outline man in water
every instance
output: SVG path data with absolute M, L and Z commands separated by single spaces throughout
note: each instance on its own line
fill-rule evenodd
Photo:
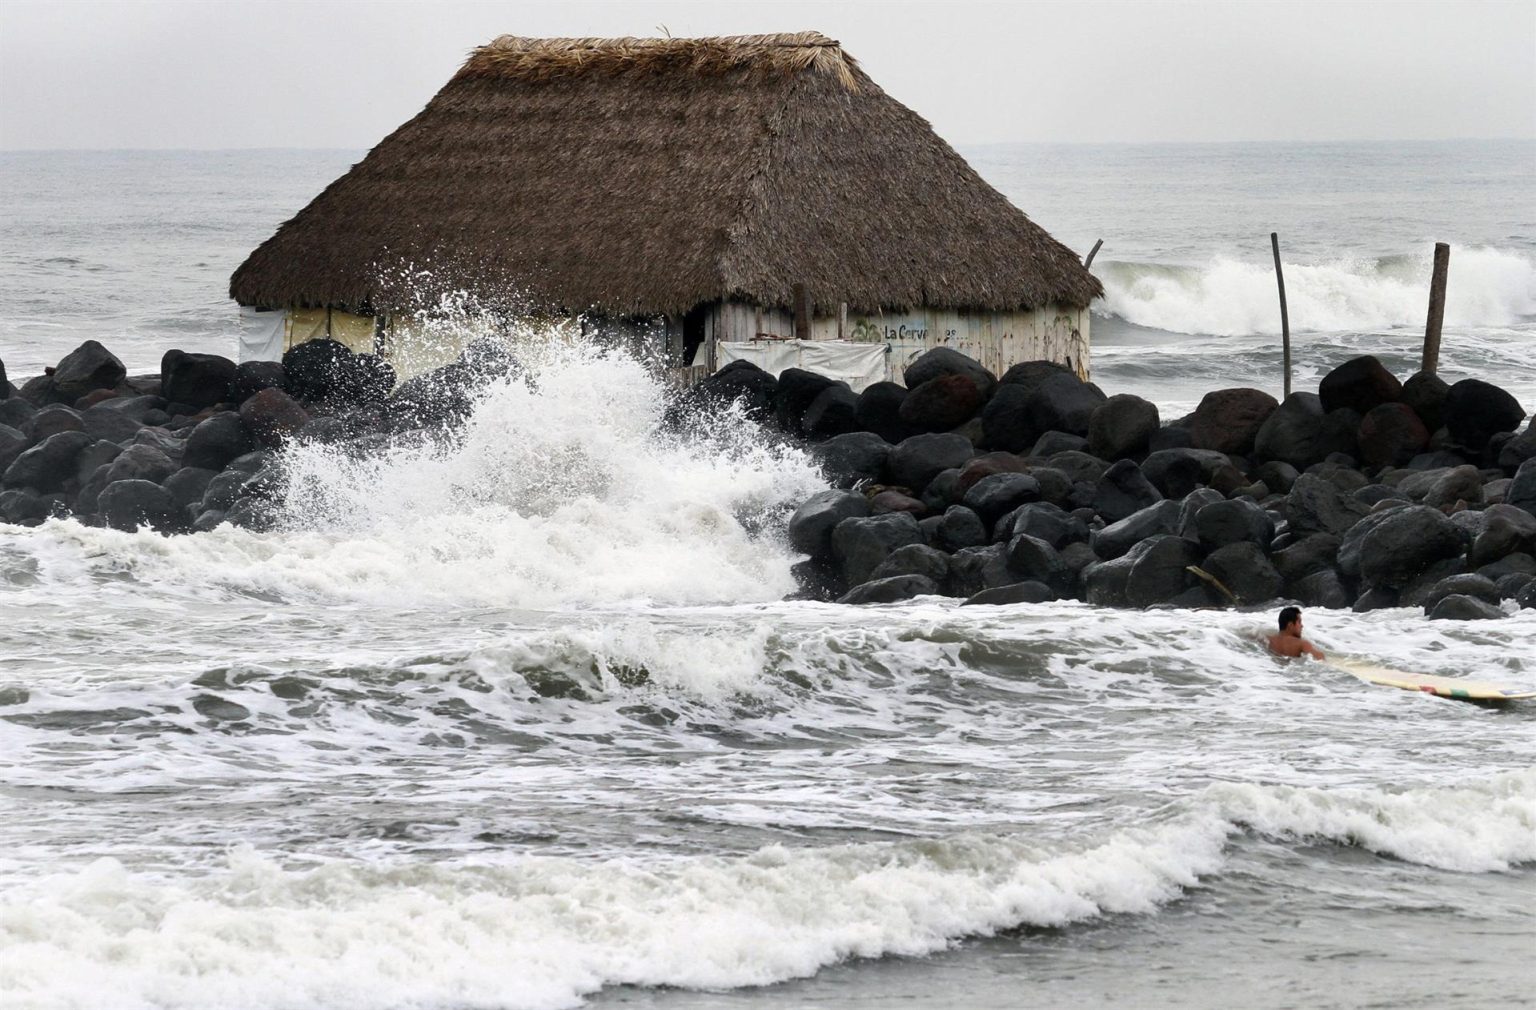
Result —
M 1285 607 L 1278 616 L 1279 634 L 1268 636 L 1267 641 L 1268 648 L 1277 655 L 1290 658 L 1307 655 L 1318 660 L 1325 660 L 1324 654 L 1311 643 L 1302 637 L 1303 622 L 1300 609 L 1296 607 Z

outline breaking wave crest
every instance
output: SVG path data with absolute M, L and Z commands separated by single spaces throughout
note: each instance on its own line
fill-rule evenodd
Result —
M 1098 311 L 1140 326 L 1174 332 L 1226 336 L 1278 334 L 1281 329 L 1273 264 L 1217 258 L 1202 266 L 1105 262 L 1095 268 L 1107 291 Z M 1330 332 L 1423 326 L 1426 313 L 1431 264 L 1428 254 L 1370 259 L 1342 259 L 1312 264 L 1286 263 L 1284 268 L 1291 329 L 1296 332 Z M 1536 315 L 1536 261 L 1520 253 L 1485 247 L 1453 248 L 1447 289 L 1445 323 L 1449 327 L 1509 326 Z
M 547 1008 L 570 1006 L 603 986 L 622 985 L 734 988 L 803 977 L 842 959 L 931 953 L 969 937 L 1028 927 L 1061 927 L 1109 915 L 1145 915 L 1222 871 L 1247 832 L 1277 841 L 1357 846 L 1381 855 L 1446 870 L 1495 872 L 1536 860 L 1536 773 L 1518 771 L 1455 790 L 1325 790 L 1219 784 L 1169 809 L 1158 824 L 1121 829 L 1081 846 L 978 833 L 903 842 L 808 848 L 766 847 L 746 856 L 603 860 L 535 856 L 497 864 L 375 865 L 341 862 L 290 869 L 244 846 L 230 851 L 226 865 L 207 876 L 170 881 L 128 871 L 112 859 L 17 886 L 0 905 L 0 981 L 13 993 L 36 995 L 42 1007 L 86 1007 L 109 998 L 118 1007 L 414 1005 Z

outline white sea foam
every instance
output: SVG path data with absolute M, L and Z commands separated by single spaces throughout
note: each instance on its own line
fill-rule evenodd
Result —
M 771 846 L 746 857 L 584 860 L 536 857 L 495 864 L 374 866 L 342 861 L 312 869 L 288 869 L 244 847 L 231 851 L 226 868 L 207 876 L 168 880 L 130 873 L 113 859 L 15 886 L 0 901 L 0 987 L 35 1007 L 269 1007 L 382 1006 L 562 1007 L 607 984 L 734 988 L 806 976 L 839 959 L 932 953 L 962 938 L 1022 926 L 1064 926 L 1108 914 L 1148 914 L 1224 866 L 1233 836 L 1246 828 L 1275 839 L 1344 843 L 1435 868 L 1495 871 L 1536 859 L 1536 772 L 1502 774 L 1460 790 L 1307 790 L 1251 785 L 1210 787 L 1161 825 L 1127 829 L 1082 847 L 1042 847 L 1018 836 L 964 835 L 921 841 L 798 849 Z
M 1170 266 L 1108 262 L 1095 269 L 1107 289 L 1100 311 L 1138 325 L 1180 333 L 1238 336 L 1280 333 L 1275 275 L 1272 264 L 1218 257 L 1201 266 Z M 1286 263 L 1284 267 L 1290 324 L 1294 332 L 1334 332 L 1424 325 L 1430 269 L 1429 256 L 1383 259 L 1343 259 L 1317 263 Z M 1521 253 L 1485 247 L 1453 248 L 1444 322 L 1450 327 L 1508 326 L 1536 314 L 1536 261 Z
M 62 521 L 14 538 L 14 545 L 65 584 L 91 574 L 125 573 L 139 580 L 304 598 L 403 607 L 448 603 L 537 608 L 630 602 L 681 604 L 774 600 L 793 590 L 789 551 L 769 537 L 754 535 L 748 526 L 784 513 L 824 485 L 813 463 L 799 450 L 768 444 L 754 425 L 735 414 L 700 422 L 687 438 L 662 432 L 663 391 L 658 381 L 632 356 L 577 346 L 552 349 L 526 379 L 507 379 L 488 388 L 459 438 L 352 459 L 327 446 L 300 446 L 284 453 L 288 481 L 283 532 L 255 534 L 227 527 L 199 536 L 174 538 L 91 529 Z

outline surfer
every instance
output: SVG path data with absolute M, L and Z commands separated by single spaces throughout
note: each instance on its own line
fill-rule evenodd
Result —
M 1324 654 L 1311 643 L 1302 637 L 1303 622 L 1300 609 L 1296 607 L 1285 607 L 1278 616 L 1279 633 L 1267 637 L 1267 645 L 1271 652 L 1279 656 L 1291 658 L 1307 655 L 1318 660 L 1325 660 Z

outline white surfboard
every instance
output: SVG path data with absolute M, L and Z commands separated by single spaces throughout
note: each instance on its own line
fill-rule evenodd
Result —
M 1361 661 L 1339 660 L 1332 665 L 1372 684 L 1432 694 L 1440 697 L 1472 701 L 1507 701 L 1536 698 L 1536 690 L 1465 679 L 1407 672 Z

